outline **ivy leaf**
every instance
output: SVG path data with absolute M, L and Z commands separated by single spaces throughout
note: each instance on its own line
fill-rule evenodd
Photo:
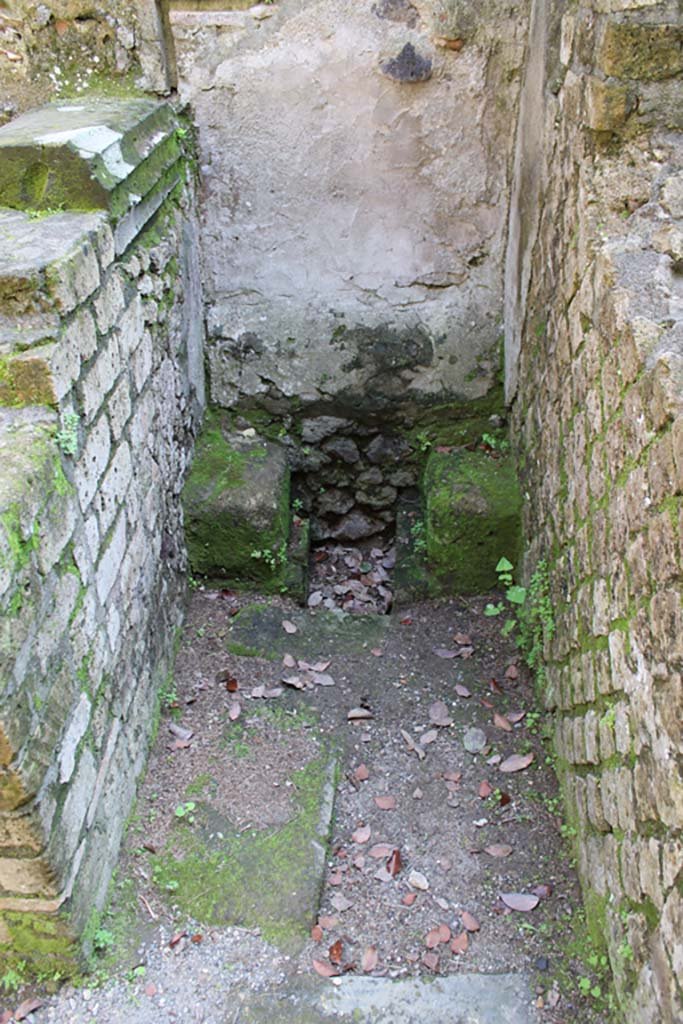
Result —
M 496 573 L 504 572 L 508 572 L 513 570 L 513 565 L 505 557 L 501 557 L 496 567 Z
M 506 592 L 506 597 L 511 603 L 521 605 L 525 602 L 527 593 L 526 588 L 516 585 L 508 588 Z

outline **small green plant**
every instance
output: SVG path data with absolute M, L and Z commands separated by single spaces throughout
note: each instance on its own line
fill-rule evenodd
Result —
M 286 561 L 286 544 L 283 542 L 277 550 L 267 549 L 255 549 L 250 552 L 250 557 L 254 559 L 263 561 L 270 569 L 273 573 Z
M 298 514 L 303 510 L 303 502 L 301 498 L 295 498 L 292 502 L 292 508 L 294 512 Z
M 11 993 L 19 989 L 26 982 L 26 961 L 21 961 L 17 962 L 13 967 L 8 968 L 0 978 L 0 988 L 7 993 Z
M 410 529 L 413 542 L 413 547 L 416 553 L 421 554 L 425 554 L 427 549 L 426 533 L 424 521 L 418 518 L 412 525 Z
M 503 556 L 495 567 L 500 586 L 505 592 L 507 605 L 503 602 L 487 604 L 484 610 L 485 616 L 499 616 L 511 607 L 515 617 L 506 619 L 501 630 L 503 635 L 509 635 L 517 629 L 516 644 L 522 652 L 526 663 L 534 674 L 538 683 L 542 683 L 545 676 L 543 660 L 545 642 L 553 637 L 555 630 L 554 615 L 550 591 L 550 580 L 546 561 L 540 560 L 530 579 L 528 589 L 513 582 L 513 564 Z
M 420 431 L 416 436 L 417 445 L 422 454 L 427 452 L 433 447 L 433 441 L 428 432 L 426 431 Z
M 74 457 L 78 450 L 78 434 L 79 416 L 73 412 L 64 412 L 61 417 L 61 426 L 55 436 L 55 441 L 64 454 Z
M 146 973 L 146 966 L 140 964 L 135 967 L 127 971 L 124 976 L 129 983 L 133 983 L 145 977 Z
M 193 813 L 196 808 L 196 803 L 193 801 L 187 801 L 175 807 L 174 816 L 180 819 L 187 818 L 190 824 L 194 823 L 194 817 Z
M 504 437 L 484 432 L 481 439 L 483 444 L 492 450 L 502 453 L 507 453 L 510 449 L 510 443 L 508 439 Z
M 104 928 L 98 928 L 93 935 L 93 948 L 98 953 L 103 953 L 111 949 L 115 941 L 115 938 L 112 932 Z

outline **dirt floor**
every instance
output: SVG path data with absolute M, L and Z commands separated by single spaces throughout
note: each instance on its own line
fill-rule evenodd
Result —
M 314 974 L 335 983 L 342 974 L 392 978 L 511 973 L 528 977 L 530 1019 L 545 1024 L 597 1024 L 609 1020 L 599 955 L 588 944 L 569 844 L 572 830 L 563 824 L 545 723 L 513 643 L 500 637 L 500 621 L 483 615 L 485 598 L 422 603 L 390 615 L 347 616 L 321 608 L 303 610 L 284 599 L 197 589 L 193 596 L 156 741 L 127 835 L 110 907 L 96 936 L 93 972 L 82 987 L 64 986 L 57 995 L 36 994 L 44 1003 L 25 1019 L 65 1024 L 240 1021 L 245 992 L 265 992 Z

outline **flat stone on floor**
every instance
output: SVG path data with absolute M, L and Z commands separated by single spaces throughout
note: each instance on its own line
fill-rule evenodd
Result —
M 394 980 L 345 976 L 337 984 L 313 978 L 297 978 L 295 986 L 279 988 L 271 993 L 247 996 L 236 1019 L 242 1024 L 323 1024 L 328 1021 L 337 1024 L 485 1024 L 533 1024 L 531 982 L 522 974 L 462 974 L 442 978 Z

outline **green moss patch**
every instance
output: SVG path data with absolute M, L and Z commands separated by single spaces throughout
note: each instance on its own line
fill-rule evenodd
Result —
M 70 929 L 67 916 L 58 913 L 16 912 L 3 911 L 0 915 L 0 930 L 6 941 L 0 947 L 0 975 L 11 978 L 16 975 L 16 987 L 33 978 L 49 979 L 57 977 L 61 979 L 72 978 L 78 975 L 82 969 L 79 945 Z
M 509 457 L 493 458 L 481 451 L 459 451 L 451 453 L 433 452 L 428 459 L 423 482 L 426 556 L 430 575 L 430 588 L 436 593 L 480 593 L 497 585 L 495 567 L 499 559 L 504 556 L 516 563 L 521 540 L 520 518 L 521 500 L 513 460 Z

